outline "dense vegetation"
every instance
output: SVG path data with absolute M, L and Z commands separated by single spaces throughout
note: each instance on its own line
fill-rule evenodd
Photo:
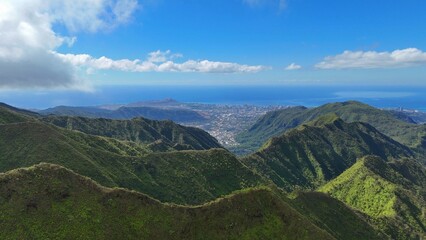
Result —
M 317 192 L 298 192 L 296 197 L 290 202 L 292 206 L 318 226 L 333 235 L 337 239 L 352 240 L 369 239 L 367 240 L 380 239 L 389 239 L 389 236 L 374 227 L 368 223 L 368 219 L 364 216 L 356 212 L 342 202 L 331 197 L 323 193 Z
M 426 172 L 423 166 L 411 160 L 402 160 L 395 163 L 387 163 L 379 157 L 368 156 L 361 159 L 355 164 L 338 177 L 319 189 L 320 191 L 325 192 L 354 208 L 359 210 L 371 217 L 373 222 L 382 229 L 394 239 L 420 239 L 425 236 L 426 230 L 426 219 L 425 215 L 426 207 Z M 409 179 L 416 175 L 415 182 Z
M 425 239 L 426 171 L 411 149 L 394 140 L 399 136 L 388 137 L 366 122 L 395 124 L 396 128 L 407 125 L 410 132 L 418 126 L 417 137 L 423 137 L 421 127 L 410 123 L 410 118 L 389 113 L 381 116 L 378 110 L 356 102 L 326 105 L 306 116 L 307 108 L 290 108 L 289 119 L 297 119 L 301 112 L 303 121 L 284 122 L 286 128 L 293 128 L 269 140 L 255 154 L 239 159 L 219 145 L 215 139 L 203 131 L 178 125 L 170 121 L 157 121 L 140 118 L 129 120 L 94 119 L 79 117 L 53 116 L 43 117 L 31 112 L 0 104 L 0 152 L 0 205 L 0 239 L 124 239 L 371 239 Z M 273 123 L 264 129 L 271 134 L 278 129 Z M 369 114 L 378 114 L 373 122 Z M 322 192 L 304 192 L 300 191 L 318 190 Z M 402 137 L 412 136 L 412 132 Z M 426 137 L 422 142 L 426 147 Z M 390 131 L 397 134 L 398 129 Z
M 171 121 L 160 121 L 150 120 L 143 118 L 137 118 L 130 120 L 95 119 L 79 117 L 71 117 L 51 116 L 42 119 L 42 121 L 47 122 L 66 129 L 75 130 L 89 134 L 136 142 L 139 143 L 148 144 L 157 142 L 157 147 L 165 149 L 172 148 L 179 150 L 205 150 L 213 148 L 222 148 L 216 139 L 203 130 L 191 127 L 186 127 L 176 124 Z
M 215 149 L 204 151 L 189 151 L 157 153 L 152 153 L 148 147 L 130 142 L 124 142 L 109 138 L 93 136 L 58 128 L 37 122 L 27 122 L 25 123 L 0 125 L 0 171 L 2 172 L 21 167 L 27 167 L 42 162 L 58 164 L 71 169 L 82 175 L 90 177 L 105 186 L 114 187 L 123 187 L 141 191 L 163 201 L 194 204 L 210 200 L 238 189 L 255 185 L 260 179 L 231 154 L 224 149 Z
M 331 235 L 317 227 L 270 191 L 265 189 L 247 190 L 201 206 L 193 207 L 186 207 L 162 204 L 145 195 L 120 189 L 110 189 L 102 187 L 88 179 L 73 173 L 66 169 L 55 165 L 43 164 L 26 169 L 14 170 L 5 174 L 0 174 L 0 239 L 7 239 L 225 239 L 319 239 L 334 239 Z
M 335 115 L 331 114 L 322 117 L 289 131 L 278 137 L 273 138 L 264 145 L 262 149 L 253 154 L 243 158 L 243 162 L 262 175 L 272 180 L 278 186 L 288 190 L 294 190 L 300 188 L 309 189 L 313 189 L 336 177 L 348 168 L 354 164 L 357 158 L 370 154 L 378 155 L 386 159 L 392 159 L 412 156 L 411 150 L 377 131 L 376 129 L 365 123 L 346 123 Z
M 426 142 L 426 125 L 418 125 L 409 120 L 405 117 L 397 117 L 389 111 L 381 110 L 359 102 L 349 101 L 350 102 L 334 103 L 328 104 L 315 108 L 296 107 L 270 112 L 261 118 L 248 130 L 240 134 L 237 139 L 242 145 L 254 151 L 266 141 L 272 137 L 281 135 L 283 133 L 302 124 L 310 121 L 320 116 L 332 113 L 336 114 L 346 122 L 363 122 L 368 123 L 377 129 L 381 132 L 397 141 L 410 147 L 416 148 L 422 146 L 422 141 Z

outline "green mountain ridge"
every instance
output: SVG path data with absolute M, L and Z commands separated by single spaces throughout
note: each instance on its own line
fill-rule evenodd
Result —
M 347 123 L 341 119 L 334 115 L 327 115 L 291 130 L 278 137 L 273 138 L 266 143 L 259 151 L 242 159 L 243 162 L 260 174 L 271 180 L 280 187 L 290 191 L 300 188 L 305 189 L 313 189 L 336 177 L 355 163 L 358 158 L 372 154 L 380 156 L 386 159 L 396 159 L 406 157 L 412 157 L 413 153 L 410 149 L 399 143 L 384 135 L 368 124 L 359 122 Z
M 120 189 L 110 189 L 99 186 L 94 182 L 57 165 L 41 164 L 25 169 L 18 169 L 0 175 L 0 213 L 1 217 L 0 226 L 0 239 L 124 239 L 192 239 L 231 239 L 334 239 L 331 235 L 317 227 L 270 191 L 262 189 L 244 191 L 201 206 L 189 207 L 162 204 L 145 195 Z
M 281 134 L 304 123 L 311 121 L 318 117 L 332 113 L 337 115 L 347 122 L 364 122 L 370 124 L 381 132 L 399 142 L 413 148 L 417 148 L 422 146 L 426 140 L 426 125 L 420 125 L 408 122 L 403 118 L 399 118 L 388 111 L 377 109 L 366 104 L 354 101 L 335 103 L 326 104 L 316 108 L 294 107 L 271 112 L 262 117 L 247 131 L 239 134 L 236 139 L 243 145 L 240 147 L 246 147 L 254 151 L 270 138 Z
M 38 116 L 37 114 L 32 112 L 16 108 L 3 103 L 0 103 L 0 124 L 14 123 L 21 122 L 31 121 L 35 119 L 34 118 Z
M 379 226 L 394 239 L 423 239 L 426 235 L 426 217 L 425 219 L 426 205 L 426 172 L 425 168 L 418 163 L 413 162 L 412 160 L 398 161 L 394 163 L 387 163 L 379 157 L 373 156 L 368 156 L 359 160 L 342 174 L 319 189 L 319 191 L 327 193 L 333 197 L 344 202 L 348 205 L 370 216 L 373 223 Z M 413 174 L 419 176 L 418 181 L 412 181 L 404 176 L 413 176 Z M 398 172 L 402 170 L 402 174 Z
M 79 117 L 53 116 L 42 118 L 42 121 L 64 128 L 71 130 L 75 130 L 93 135 L 102 136 L 123 140 L 146 144 L 153 143 L 157 141 L 161 141 L 165 148 L 174 148 L 178 150 L 205 150 L 213 148 L 222 148 L 216 139 L 203 130 L 191 127 L 182 126 L 171 121 L 159 121 L 142 118 L 136 118 L 129 120 L 96 119 Z
M 0 175 L 0 238 L 11 239 L 32 237 L 38 239 L 56 238 L 103 239 L 107 236 L 114 239 L 130 238 L 187 239 L 256 239 L 419 239 L 425 231 L 424 215 L 426 180 L 426 172 L 415 158 L 412 150 L 380 132 L 369 124 L 361 122 L 345 122 L 338 113 L 320 114 L 311 120 L 295 125 L 292 129 L 266 142 L 258 152 L 240 159 L 218 145 L 216 140 L 202 130 L 184 127 L 169 121 L 157 121 L 140 118 L 129 120 L 118 120 L 55 116 L 43 117 L 8 107 L 0 108 L 0 117 L 5 113 L 4 121 L 0 125 L 0 172 L 7 172 Z M 364 156 L 372 154 L 379 156 L 382 160 Z M 328 194 L 317 192 L 299 192 L 317 189 Z M 110 189 L 118 187 L 129 189 Z
M 0 125 L 0 172 L 4 172 L 15 168 L 26 167 L 42 162 L 58 164 L 71 169 L 80 174 L 90 177 L 101 184 L 108 187 L 122 187 L 140 191 L 148 194 L 162 201 L 186 204 L 196 204 L 208 201 L 242 188 L 254 186 L 264 181 L 250 170 L 231 154 L 224 149 L 214 149 L 202 151 L 176 151 L 160 153 L 154 153 L 148 148 L 136 143 L 119 141 L 114 139 L 89 135 L 56 127 L 38 122 L 27 122 L 23 123 Z

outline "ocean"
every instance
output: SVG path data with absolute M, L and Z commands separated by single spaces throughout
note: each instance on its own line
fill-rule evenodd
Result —
M 105 86 L 96 88 L 93 92 L 69 91 L 0 91 L 0 101 L 15 106 L 30 109 L 42 109 L 59 105 L 78 106 L 90 106 L 107 104 L 126 103 L 149 100 L 156 100 L 170 98 L 183 102 L 239 105 L 243 104 L 258 105 L 301 105 L 309 107 L 318 106 L 325 103 L 352 100 L 357 100 L 381 108 L 394 108 L 399 107 L 426 111 L 426 87 L 381 87 L 316 86 L 202 86 Z

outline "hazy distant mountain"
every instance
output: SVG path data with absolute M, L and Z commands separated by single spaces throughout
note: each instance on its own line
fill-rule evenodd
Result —
M 170 120 L 183 123 L 188 122 L 195 122 L 204 121 L 206 118 L 199 113 L 195 111 L 187 109 L 164 109 L 156 107 L 121 107 L 114 110 L 110 110 L 101 108 L 93 107 L 76 107 L 60 106 L 40 111 L 39 112 L 40 114 L 45 115 L 72 116 L 76 116 L 94 118 L 123 119 L 130 119 L 138 117 L 142 117 L 154 120 Z
M 116 110 L 120 108 L 121 107 L 149 107 L 166 108 L 179 107 L 183 107 L 187 104 L 181 103 L 175 100 L 170 98 L 160 100 L 142 101 L 126 104 L 119 104 L 101 105 L 96 108 L 98 108 L 110 110 Z

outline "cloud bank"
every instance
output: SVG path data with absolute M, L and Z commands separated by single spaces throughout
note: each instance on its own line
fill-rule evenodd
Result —
M 61 24 L 71 31 L 86 31 L 93 32 L 114 27 L 127 22 L 137 7 L 137 0 L 81 0 L 67 1 L 45 0 L 2 0 L 0 4 L 0 87 L 19 88 L 46 87 L 80 87 L 82 83 L 75 75 L 74 66 L 58 57 L 54 50 L 64 44 L 72 45 L 75 41 L 76 37 L 61 36 L 53 31 L 53 24 Z
M 143 61 L 139 59 L 133 60 L 125 59 L 113 60 L 104 56 L 99 58 L 95 58 L 86 54 L 62 54 L 56 53 L 56 55 L 64 61 L 77 67 L 82 67 L 91 70 L 112 70 L 130 72 L 190 72 L 213 73 L 253 73 L 268 69 L 268 67 L 262 66 L 255 66 L 243 65 L 235 63 L 225 62 L 218 62 L 206 60 L 189 60 L 182 63 L 177 63 L 171 60 L 177 58 L 181 58 L 182 54 L 172 54 L 170 50 L 164 52 L 160 51 L 156 51 L 148 54 L 148 59 Z
M 397 50 L 390 52 L 386 52 L 366 51 L 368 52 L 359 51 L 355 52 L 351 51 L 346 51 L 341 54 L 334 56 L 330 56 L 326 57 L 323 61 L 315 65 L 316 68 L 321 69 L 363 69 L 386 68 L 393 68 L 408 67 L 422 65 L 426 65 L 426 53 L 416 48 L 406 48 L 408 49 Z

